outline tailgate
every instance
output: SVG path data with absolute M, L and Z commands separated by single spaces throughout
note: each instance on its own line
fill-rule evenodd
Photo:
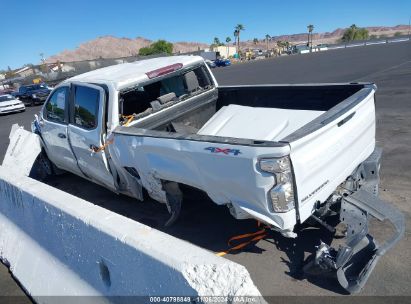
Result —
M 295 132 L 283 140 L 290 143 L 291 151 L 290 156 L 294 170 L 297 193 L 298 209 L 300 221 L 305 221 L 311 214 L 316 201 L 324 202 L 334 191 L 354 170 L 360 164 L 373 152 L 375 145 L 375 116 L 374 95 L 376 88 L 375 84 L 363 88 L 296 132 Z

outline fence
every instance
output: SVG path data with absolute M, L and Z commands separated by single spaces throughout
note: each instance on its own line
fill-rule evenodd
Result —
M 337 49 L 354 47 L 372 45 L 383 44 L 401 42 L 410 41 L 410 37 L 407 35 L 408 36 L 388 37 L 383 39 L 379 38 L 380 39 L 366 40 L 359 40 L 353 41 L 346 43 L 342 43 L 338 44 L 328 45 L 329 50 L 333 49 Z
M 37 81 L 45 82 L 50 85 L 54 85 L 68 78 L 97 69 L 113 65 L 130 62 L 134 62 L 139 60 L 167 56 L 167 54 L 165 53 L 147 56 L 136 56 L 116 58 L 101 58 L 90 60 L 67 62 L 46 63 L 39 65 L 30 66 L 19 75 L 16 75 L 16 77 L 0 80 L 0 85 L 10 85 L 14 87 L 18 87 L 22 85 L 35 83 Z

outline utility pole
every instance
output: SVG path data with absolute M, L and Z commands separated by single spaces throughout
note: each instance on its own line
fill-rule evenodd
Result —
M 43 66 L 47 75 L 48 80 L 49 78 L 49 71 L 48 66 L 45 61 L 44 54 L 45 53 L 41 53 L 38 55 L 40 55 Z

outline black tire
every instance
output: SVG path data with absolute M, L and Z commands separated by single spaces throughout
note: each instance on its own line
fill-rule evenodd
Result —
M 51 161 L 49 159 L 44 151 L 42 151 L 38 156 L 29 174 L 29 177 L 40 181 L 44 181 L 48 178 L 54 175 L 53 165 Z

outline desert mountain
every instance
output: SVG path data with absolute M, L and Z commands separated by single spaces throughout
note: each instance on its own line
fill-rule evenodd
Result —
M 149 46 L 153 41 L 140 37 L 134 39 L 126 38 L 120 38 L 112 36 L 103 36 L 86 42 L 81 44 L 74 50 L 65 50 L 58 54 L 47 58 L 47 62 L 56 62 L 57 60 L 64 62 L 87 60 L 99 58 L 116 58 L 134 56 L 138 54 L 140 48 Z M 173 52 L 179 52 L 183 53 L 205 48 L 209 46 L 209 45 L 203 43 L 189 42 L 177 42 L 173 44 Z
M 142 37 L 138 37 L 133 39 L 129 38 L 120 38 L 112 36 L 103 36 L 86 42 L 81 44 L 74 50 L 65 50 L 60 53 L 47 58 L 47 62 L 55 62 L 58 60 L 64 62 L 77 61 L 101 58 L 115 58 L 132 56 L 137 55 L 140 48 L 150 45 L 153 41 L 147 39 Z M 392 36 L 397 32 L 404 34 L 408 33 L 409 29 L 408 25 L 396 25 L 398 26 L 388 27 L 376 26 L 366 27 L 371 35 L 382 36 L 380 35 Z M 339 28 L 331 32 L 317 33 L 313 33 L 313 40 L 314 44 L 325 43 L 336 43 L 342 36 L 346 29 Z M 197 42 L 177 42 L 173 44 L 173 52 L 178 53 L 190 52 L 209 47 L 208 44 Z M 272 41 L 287 41 L 293 44 L 304 43 L 307 41 L 307 33 L 272 36 Z M 256 46 L 252 41 L 242 41 L 241 47 L 265 47 L 265 42 L 262 38 Z
M 388 37 L 393 35 L 399 31 L 402 35 L 407 35 L 409 30 L 409 25 L 398 25 L 393 27 L 379 26 L 373 26 L 365 27 L 369 32 L 369 36 L 374 35 L 378 37 L 384 35 Z M 318 44 L 322 43 L 329 44 L 336 43 L 340 40 L 344 33 L 346 29 L 344 28 L 338 28 L 331 32 L 317 33 L 313 33 L 313 43 Z M 272 36 L 271 41 L 287 41 L 293 44 L 307 43 L 307 33 L 300 33 L 298 34 L 293 34 L 276 36 Z M 244 41 L 242 47 L 251 47 L 254 45 L 253 41 Z M 265 47 L 265 41 L 263 37 L 256 46 L 259 47 Z

